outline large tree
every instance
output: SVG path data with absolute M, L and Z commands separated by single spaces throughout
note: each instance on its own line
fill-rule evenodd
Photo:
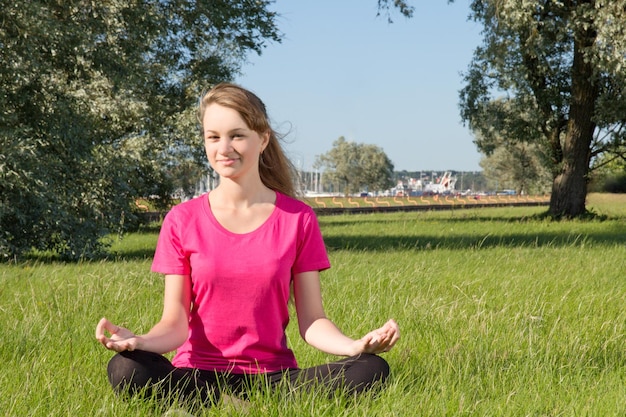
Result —
M 626 0 L 473 0 L 471 4 L 471 18 L 483 25 L 484 43 L 477 48 L 465 76 L 466 85 L 460 92 L 462 117 L 477 134 L 475 143 L 482 152 L 490 155 L 503 137 L 512 143 L 533 143 L 540 148 L 553 179 L 549 213 L 556 217 L 574 217 L 584 214 L 589 174 L 597 157 L 606 153 L 623 151 L 626 132 Z
M 333 185 L 334 189 L 343 191 L 346 195 L 359 192 L 365 189 L 374 190 L 385 190 L 393 185 L 393 164 L 382 149 L 374 145 L 362 144 L 350 141 L 346 141 L 344 137 L 340 137 L 334 142 L 331 150 L 324 154 L 318 156 L 315 163 L 315 168 L 324 168 L 324 180 Z
M 267 41 L 280 41 L 280 35 L 274 23 L 275 14 L 268 10 L 269 1 L 256 0 L 209 1 L 205 0 L 35 0 L 24 2 L 0 0 L 0 231 L 0 257 L 8 259 L 31 249 L 51 250 L 69 259 L 96 254 L 104 247 L 102 236 L 122 228 L 132 219 L 134 198 L 144 195 L 167 195 L 172 185 L 170 171 L 175 167 L 174 158 L 198 159 L 197 129 L 192 110 L 202 89 L 220 81 L 231 79 L 250 51 L 260 52 Z

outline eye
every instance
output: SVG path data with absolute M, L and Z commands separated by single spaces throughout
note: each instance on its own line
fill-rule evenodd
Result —
M 205 138 L 206 141 L 210 141 L 214 142 L 219 140 L 220 139 L 219 136 L 215 135 L 209 135 L 205 137 Z

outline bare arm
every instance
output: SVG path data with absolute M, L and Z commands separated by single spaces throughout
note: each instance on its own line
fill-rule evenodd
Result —
M 136 335 L 129 330 L 115 325 L 105 318 L 101 319 L 96 328 L 96 338 L 107 348 L 118 352 L 126 350 L 134 350 L 139 349 L 162 354 L 178 348 L 186 339 L 188 335 L 188 324 L 191 301 L 191 280 L 189 275 L 165 275 L 165 281 L 164 300 L 162 316 L 155 326 L 147 333 L 143 335 Z M 106 336 L 105 332 L 109 333 L 110 337 Z
M 380 328 L 372 331 L 359 339 L 355 340 L 343 334 L 332 321 L 326 317 L 322 303 L 319 272 L 312 271 L 298 274 L 294 278 L 294 294 L 300 334 L 307 343 L 324 352 L 331 354 L 343 356 L 352 356 L 361 353 L 379 353 L 390 350 L 399 338 L 399 329 L 395 321 L 390 320 Z

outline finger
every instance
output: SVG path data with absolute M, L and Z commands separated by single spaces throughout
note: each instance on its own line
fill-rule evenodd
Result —
M 112 350 L 118 352 L 129 350 L 134 350 L 129 340 L 127 339 L 121 340 L 117 340 L 110 338 L 106 338 L 102 343 L 107 349 Z
M 371 332 L 359 339 L 358 342 L 360 346 L 359 351 L 367 353 L 374 353 L 378 344 L 378 341 L 375 336 L 374 332 Z
M 121 352 L 125 350 L 126 350 L 122 345 L 109 339 L 105 346 L 107 349 L 112 350 L 116 352 Z
M 110 323 L 107 319 L 103 317 L 98 323 L 96 327 L 95 335 L 97 339 L 100 339 L 105 336 L 104 332 L 108 323 Z
M 386 329 L 383 331 L 379 330 L 380 337 L 379 338 L 379 344 L 377 347 L 378 353 L 387 352 L 392 349 L 392 348 L 399 339 L 399 329 L 396 322 L 390 319 L 381 329 Z
M 389 330 L 399 331 L 399 327 L 396 321 L 392 319 L 389 319 L 386 324 L 385 322 L 385 327 Z
M 116 334 L 120 329 L 120 327 L 114 324 L 107 319 L 103 319 L 103 328 L 107 331 L 112 335 Z
M 102 318 L 99 322 L 96 327 L 96 331 L 95 335 L 97 340 L 108 349 L 114 350 L 119 352 L 120 350 L 116 348 L 113 340 L 106 335 L 105 331 L 113 335 L 119 331 L 120 327 L 111 323 L 107 318 Z
M 390 336 L 386 336 L 384 339 L 380 340 L 380 342 L 377 348 L 378 351 L 381 352 L 385 352 L 389 350 L 391 346 L 390 345 L 392 340 Z
M 395 332 L 390 338 L 386 348 L 388 352 L 390 349 L 393 348 L 400 338 L 399 332 Z
M 388 326 L 387 333 L 389 335 L 396 340 L 400 337 L 400 330 L 398 324 L 392 319 L 388 321 L 386 325 Z
M 377 338 L 375 334 L 372 332 L 369 333 L 360 339 L 364 346 L 369 346 L 377 342 Z

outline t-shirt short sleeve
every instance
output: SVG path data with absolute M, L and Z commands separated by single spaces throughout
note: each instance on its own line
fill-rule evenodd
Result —
M 191 270 L 188 257 L 182 243 L 181 228 L 181 213 L 175 207 L 165 216 L 159 236 L 151 268 L 151 271 L 166 274 L 176 274 L 185 275 L 190 274 Z
M 311 271 L 321 271 L 330 268 L 330 263 L 318 221 L 313 210 L 307 206 L 302 222 L 301 238 L 298 244 L 296 259 L 292 268 L 292 273 L 294 274 Z

